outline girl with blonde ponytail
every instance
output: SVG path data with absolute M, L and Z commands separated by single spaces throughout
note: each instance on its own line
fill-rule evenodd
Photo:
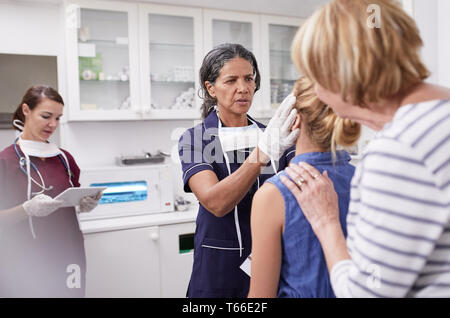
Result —
M 318 241 L 297 203 L 295 197 L 281 181 L 280 177 L 288 175 L 283 171 L 268 180 L 256 193 L 253 200 L 251 215 L 252 243 L 250 297 L 334 297 L 324 257 Z M 297 117 L 292 129 L 300 128 L 300 134 L 296 142 L 296 151 L 291 163 L 307 162 L 321 172 L 325 170 L 333 182 L 340 202 L 339 215 L 344 232 L 346 227 L 346 218 L 349 201 L 350 183 L 355 168 L 349 163 L 350 157 L 345 150 L 336 150 L 337 146 L 347 147 L 356 143 L 360 134 L 360 125 L 350 120 L 343 120 L 336 115 L 331 108 L 319 100 L 315 93 L 312 83 L 303 76 L 296 82 L 293 92 L 296 98 Z M 298 180 L 299 185 L 306 181 Z
M 339 118 L 336 114 L 330 107 L 322 102 L 317 96 L 314 91 L 312 82 L 305 77 L 301 77 L 295 84 L 293 92 L 297 99 L 295 107 L 298 113 L 302 118 L 306 135 L 310 138 L 311 142 L 324 151 L 331 151 L 334 155 L 337 145 L 347 148 L 355 144 L 360 136 L 361 125 L 351 120 Z

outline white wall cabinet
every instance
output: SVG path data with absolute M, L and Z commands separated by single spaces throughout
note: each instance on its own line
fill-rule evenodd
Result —
M 69 103 L 70 107 L 69 120 L 73 121 L 84 120 L 192 119 L 200 118 L 200 99 L 196 93 L 199 88 L 197 74 L 202 62 L 203 44 L 202 10 L 197 8 L 119 2 L 68 0 L 66 4 L 66 46 L 68 59 Z
M 199 119 L 201 101 L 197 93 L 200 88 L 198 74 L 204 55 L 219 43 L 239 43 L 254 53 L 261 71 L 261 89 L 255 95 L 250 114 L 256 117 L 270 117 L 279 100 L 289 93 L 295 72 L 290 61 L 290 42 L 301 21 L 297 19 L 231 11 L 153 4 L 103 1 L 67 0 L 65 4 L 65 19 L 69 107 L 69 121 L 102 120 L 180 119 Z M 278 86 L 276 101 L 271 104 L 271 97 Z
M 178 119 L 199 118 L 199 111 L 200 99 L 196 93 L 199 88 L 197 73 L 201 66 L 203 50 L 202 23 L 202 14 L 201 9 L 195 8 L 142 4 L 139 8 L 139 17 L 141 76 L 141 99 L 144 110 L 144 118 L 153 119 Z
M 66 2 L 66 14 L 65 25 L 69 107 L 69 120 L 133 120 L 142 118 L 142 110 L 139 93 L 139 62 L 138 39 L 137 5 L 128 3 L 78 0 Z
M 188 241 L 193 239 L 193 234 L 195 230 L 195 222 L 162 225 L 103 232 L 88 233 L 84 235 L 87 261 L 87 282 L 86 297 L 185 297 L 192 268 L 193 260 L 193 251 L 183 247 L 183 238 L 187 236 Z

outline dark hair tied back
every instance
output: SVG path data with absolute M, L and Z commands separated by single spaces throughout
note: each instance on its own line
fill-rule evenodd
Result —
M 37 85 L 29 88 L 26 92 L 16 110 L 13 115 L 13 123 L 15 120 L 19 120 L 25 124 L 25 117 L 22 108 L 22 104 L 27 104 L 30 110 L 32 110 L 41 102 L 44 97 L 61 104 L 64 105 L 63 99 L 56 90 L 49 86 L 43 85 Z M 18 130 L 18 128 L 13 125 L 14 129 Z

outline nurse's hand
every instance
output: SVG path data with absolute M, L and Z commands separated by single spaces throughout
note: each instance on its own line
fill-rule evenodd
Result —
M 47 216 L 55 211 L 62 206 L 64 202 L 61 200 L 56 200 L 44 194 L 40 194 L 23 203 L 23 207 L 27 215 L 32 216 L 39 217 L 43 217 Z
M 295 144 L 299 134 L 299 128 L 291 132 L 291 127 L 296 118 L 297 112 L 293 107 L 296 101 L 294 94 L 289 94 L 283 101 L 273 117 L 269 122 L 266 128 L 260 138 L 258 144 L 259 149 L 269 157 L 274 160 L 278 160 L 288 148 Z
M 87 196 L 82 198 L 80 202 L 80 205 L 79 212 L 83 213 L 84 212 L 89 212 L 93 210 L 98 204 L 98 202 L 100 199 L 102 195 L 102 192 L 100 192 L 95 196 Z

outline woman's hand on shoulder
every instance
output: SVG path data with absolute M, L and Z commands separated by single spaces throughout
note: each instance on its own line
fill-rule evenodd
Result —
M 312 166 L 304 162 L 297 164 L 291 164 L 286 168 L 286 172 L 292 180 L 281 175 L 281 180 L 286 187 L 290 190 L 296 199 L 305 216 L 311 225 L 315 233 L 319 236 L 320 231 L 328 225 L 335 225 L 340 223 L 339 218 L 339 214 L 338 197 L 333 184 L 326 171 L 321 174 Z

